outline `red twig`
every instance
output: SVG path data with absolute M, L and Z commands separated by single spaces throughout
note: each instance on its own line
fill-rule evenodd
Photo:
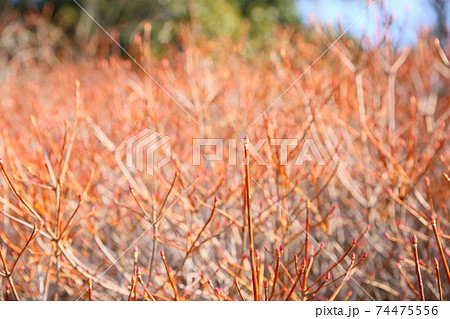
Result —
M 415 266 L 416 268 L 416 273 L 418 280 L 419 289 L 420 299 L 423 301 L 425 301 L 424 293 L 423 288 L 423 283 L 420 268 L 420 263 L 418 255 L 418 248 L 417 250 L 418 245 L 418 241 L 416 235 L 413 235 L 412 242 L 412 247 L 414 255 Z
M 443 301 L 443 296 L 441 280 L 440 275 L 439 267 L 439 263 L 437 259 L 435 257 L 434 259 L 434 263 L 436 276 L 438 288 L 439 293 L 440 301 Z
M 450 272 L 449 267 L 446 260 L 445 255 L 436 224 L 436 221 L 434 217 L 432 216 L 430 220 L 431 220 L 431 223 L 435 236 L 438 246 L 440 254 L 441 260 L 443 262 L 446 275 L 449 283 L 450 285 Z

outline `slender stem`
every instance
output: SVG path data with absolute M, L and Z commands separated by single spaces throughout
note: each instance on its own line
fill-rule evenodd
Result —
M 191 246 L 186 255 L 188 255 L 197 249 L 198 247 L 195 246 L 198 241 L 208 225 L 211 221 L 215 212 L 218 199 L 215 196 L 214 200 L 213 209 L 212 207 L 211 213 L 208 219 L 200 231 L 195 239 L 192 243 Z
M 39 214 L 25 201 L 16 189 L 9 177 L 3 165 L 3 162 L 0 158 L 0 168 L 6 179 L 9 186 L 16 197 L 27 209 L 31 214 L 32 216 L 41 222 L 43 222 L 43 221 Z M 52 231 L 48 233 L 52 234 Z
M 351 263 L 348 270 L 341 283 L 333 293 L 331 297 L 330 296 L 329 301 L 333 301 L 336 297 L 339 292 L 350 277 L 355 263 L 355 254 L 353 253 L 351 257 Z
M 148 272 L 148 282 L 150 281 L 153 270 L 153 267 L 156 254 L 157 246 L 157 239 L 156 241 L 157 235 L 158 226 L 156 223 L 153 228 L 153 242 L 151 256 L 149 259 Z M 153 193 L 151 197 L 152 203 L 151 201 L 152 212 L 152 216 L 153 220 L 156 220 L 156 211 L 154 208 L 154 204 L 155 196 Z
M 440 238 L 438 230 L 436 225 L 436 221 L 433 216 L 432 218 L 431 216 L 431 223 L 435 236 L 439 249 L 441 260 L 443 263 L 447 278 L 450 285 L 450 272 L 449 267 L 446 260 L 445 255 L 442 244 Z
M 352 244 L 342 256 L 335 262 L 333 264 L 329 269 L 320 276 L 319 277 L 305 292 L 309 291 L 312 287 L 313 287 L 328 273 L 332 270 L 343 261 L 346 256 L 351 252 L 356 245 L 362 238 L 367 232 L 369 230 L 365 230 L 367 231 L 357 240 L 355 237 L 352 241 Z M 368 229 L 370 228 L 369 226 Z
M 306 221 L 305 236 L 305 240 L 304 247 L 306 264 L 308 264 L 309 260 L 309 255 L 308 257 L 309 249 L 309 216 L 310 206 L 310 202 L 311 201 L 307 200 L 306 205 Z M 307 284 L 308 271 L 307 271 L 304 276 L 303 281 L 303 286 L 302 290 L 306 292 Z
M 132 196 L 137 204 L 139 208 L 142 212 L 144 216 L 146 219 L 150 219 L 150 217 L 148 213 L 141 203 L 140 202 L 136 195 L 134 191 L 134 189 L 130 184 L 129 186 L 130 191 L 132 195 Z M 151 223 L 153 223 L 153 221 L 151 220 L 148 221 Z
M 257 300 L 261 300 L 261 293 L 260 288 L 261 284 L 260 279 L 261 272 L 260 265 L 260 255 L 258 250 L 255 251 L 256 265 L 256 273 L 257 285 L 257 289 L 258 293 Z
M 34 224 L 34 227 L 32 233 L 28 239 L 25 245 L 22 249 L 15 261 L 9 272 L 9 273 L 11 276 L 19 260 L 24 253 L 27 248 L 31 242 L 32 240 L 38 232 L 38 229 L 36 224 Z
M 174 298 L 177 302 L 178 300 L 178 294 L 177 289 L 174 278 L 173 279 L 172 273 L 166 261 L 165 255 L 163 250 L 161 250 L 160 253 L 161 257 L 165 267 L 168 277 L 174 293 Z
M 131 285 L 129 294 L 128 299 L 128 301 L 131 301 L 132 299 L 133 294 L 135 290 L 136 283 L 136 279 L 135 275 L 133 275 L 131 281 Z
M 153 242 L 151 256 L 149 261 L 148 280 L 149 282 L 150 280 L 152 275 L 154 262 L 156 253 L 157 245 L 157 237 L 156 233 L 157 229 L 157 225 L 154 226 Z
M 256 270 L 255 263 L 254 242 L 253 237 L 253 223 L 251 205 L 250 184 L 249 161 L 248 153 L 249 141 L 247 136 L 245 136 L 244 141 L 245 164 L 246 182 L 246 193 L 247 215 L 249 244 L 251 269 L 252 277 L 253 292 L 254 300 L 257 301 L 259 296 L 258 289 Z
M 138 262 L 139 254 L 139 250 L 138 246 L 134 246 L 133 250 L 133 254 L 134 270 L 134 271 L 137 276 Z
M 93 181 L 95 177 L 95 169 L 92 169 L 91 172 L 89 180 L 84 189 L 82 193 L 78 195 L 78 202 L 77 206 L 72 214 L 69 218 L 65 226 L 63 227 L 59 237 L 56 239 L 61 239 L 70 226 L 72 221 L 79 211 L 80 207 L 83 202 L 84 198 L 87 194 L 88 193 Z
M 38 229 L 36 224 L 34 224 L 34 227 L 32 233 L 28 239 L 25 245 L 22 249 L 18 256 L 15 260 L 13 265 L 9 271 L 7 265 L 7 264 L 0 247 L 0 259 L 3 265 L 5 273 L 4 276 L 7 278 L 14 295 L 17 301 L 20 301 L 20 299 L 15 286 L 14 282 L 12 278 L 12 275 L 17 264 L 19 260 L 26 250 L 30 243 L 37 233 Z
M 307 301 L 310 301 L 320 290 L 328 281 L 331 277 L 331 273 L 327 273 L 327 275 L 326 275 L 324 280 L 323 281 L 314 292 L 313 291 L 309 297 L 308 297 Z
M 58 183 L 55 190 L 56 196 L 56 219 L 55 234 L 57 238 L 60 238 L 61 229 L 62 215 L 63 215 L 61 211 L 62 201 L 62 184 L 61 180 L 58 180 Z
M 268 293 L 269 293 L 268 285 L 268 281 L 266 281 L 268 280 L 264 281 L 264 285 L 265 297 L 265 301 L 268 301 L 269 299 Z
M 91 278 L 89 278 L 88 283 L 88 291 L 89 301 L 93 301 L 92 292 L 92 288 L 93 282 Z
M 0 259 L 3 265 L 5 273 L 5 275 L 7 278 L 14 295 L 17 301 L 20 301 L 20 299 L 14 284 L 14 282 L 11 275 L 8 269 L 7 264 L 2 252 L 1 247 L 0 250 Z
M 450 67 L 450 63 L 448 58 L 447 57 L 440 44 L 440 42 L 438 38 L 435 38 L 434 41 L 435 46 L 438 52 L 440 57 L 444 64 L 448 67 Z
M 398 262 L 397 261 L 396 265 L 400 273 L 407 283 L 410 288 L 416 296 L 420 299 L 420 297 L 419 293 L 415 288 L 414 286 L 410 281 L 403 270 L 403 269 L 402 265 Z
M 137 280 L 134 286 L 134 292 L 133 290 L 134 297 L 134 301 L 137 301 L 138 299 L 137 286 L 138 288 L 137 282 Z M 136 276 L 135 279 L 136 281 Z
M 83 202 L 82 195 L 79 195 L 79 200 L 77 206 L 72 214 L 64 227 L 59 235 L 58 239 L 61 239 L 64 234 L 67 230 L 71 223 L 74 217 L 75 217 L 79 210 L 81 206 L 82 200 Z
M 294 268 L 297 274 L 298 274 L 298 268 L 299 270 L 298 265 L 298 255 L 296 254 L 294 254 Z
M 54 252 L 55 262 L 55 269 L 56 273 L 55 286 L 54 301 L 57 301 L 59 297 L 59 290 L 60 270 L 60 252 L 57 240 L 55 243 L 55 247 L 56 247 Z
M 443 301 L 443 296 L 441 280 L 440 275 L 439 267 L 439 263 L 437 259 L 435 258 L 434 257 L 434 262 L 436 275 L 438 288 L 439 293 L 440 301 Z
M 53 260 L 54 262 L 53 255 L 53 250 L 54 248 L 52 247 L 52 251 L 52 255 L 49 256 L 49 262 L 46 273 L 44 281 L 44 288 L 43 297 L 43 301 L 47 301 L 48 299 L 49 290 L 50 286 L 50 273 L 53 266 Z M 53 242 L 52 241 L 52 245 L 53 246 Z
M 414 256 L 416 271 L 416 276 L 417 274 L 419 288 L 420 298 L 423 301 L 425 301 L 423 286 L 423 283 L 420 268 L 420 264 L 418 254 L 418 241 L 416 235 L 414 235 L 412 239 L 412 245 Z
M 301 270 L 297 272 L 297 277 L 286 298 L 285 301 L 288 301 L 292 295 L 297 285 L 301 278 L 301 277 L 304 273 L 306 269 L 306 261 L 307 260 L 303 259 L 302 266 L 301 265 Z
M 281 252 L 277 247 L 276 250 L 277 258 L 275 272 L 273 281 L 271 293 L 269 299 L 271 301 L 274 295 L 277 283 L 279 270 L 280 266 L 281 258 Z
M 166 195 L 164 199 L 162 204 L 161 205 L 160 210 L 159 210 L 157 218 L 159 218 L 159 217 L 163 211 L 165 205 L 170 194 L 173 189 L 176 182 L 180 176 L 180 173 L 177 171 L 175 174 L 175 176 L 169 190 Z
M 431 216 L 435 216 L 435 212 L 432 195 L 431 192 L 430 183 L 431 185 L 430 179 L 427 177 L 425 177 L 425 181 L 426 187 L 427 197 L 430 207 L 431 212 Z
M 234 283 L 237 289 L 239 296 L 241 297 L 242 301 L 246 301 L 246 300 L 243 295 L 239 284 L 237 276 L 236 278 L 235 276 Z
M 217 288 L 215 288 L 211 280 L 212 279 L 208 279 L 208 283 L 209 285 L 212 289 L 215 295 L 219 302 L 220 301 L 221 301 L 220 295 L 219 294 Z
M 143 281 L 141 272 L 139 267 L 137 267 L 136 270 L 136 275 L 139 282 L 143 288 L 146 294 L 152 301 L 156 301 L 152 294 L 151 294 Z
M 183 267 L 191 253 L 195 251 L 200 247 L 201 243 L 197 246 L 196 245 L 201 236 L 211 221 L 213 217 L 216 210 L 217 201 L 219 200 L 215 196 L 214 200 L 213 209 L 212 207 L 211 213 L 206 222 L 203 226 L 199 233 L 197 235 L 195 239 L 190 246 L 190 248 L 188 249 L 184 258 L 178 267 L 178 269 L 175 273 L 176 277 Z

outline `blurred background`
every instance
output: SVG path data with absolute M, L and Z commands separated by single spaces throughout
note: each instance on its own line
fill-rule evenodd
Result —
M 153 50 L 159 51 L 166 43 L 177 42 L 174 31 L 180 23 L 190 23 L 194 27 L 200 27 L 206 36 L 237 36 L 242 29 L 248 28 L 249 37 L 253 39 L 269 38 L 276 23 L 293 25 L 306 29 L 310 26 L 310 14 L 318 21 L 336 26 L 339 22 L 343 29 L 349 27 L 367 8 L 370 2 L 365 0 L 226 0 L 217 1 L 199 0 L 194 1 L 184 0 L 135 0 L 131 1 L 121 0 L 77 0 L 81 5 L 97 19 L 108 31 L 115 30 L 120 34 L 121 43 L 127 45 L 132 37 L 142 29 L 145 22 L 150 21 L 152 25 Z M 377 34 L 380 23 L 392 23 L 391 34 L 394 45 L 402 46 L 414 43 L 419 32 L 426 28 L 431 28 L 444 45 L 447 41 L 450 7 L 446 0 L 405 0 L 385 1 L 379 0 L 374 7 L 356 23 L 352 27 L 349 33 L 357 37 L 364 36 L 370 37 Z M 26 14 L 32 12 L 39 12 L 73 40 L 84 41 L 94 35 L 98 28 L 88 16 L 84 14 L 73 0 L 0 0 L 1 19 L 0 30 L 6 25 L 8 20 L 25 20 Z
M 215 300 L 217 291 L 206 283 L 208 277 L 231 298 L 238 298 L 229 268 L 250 283 L 245 224 L 249 190 L 243 187 L 243 170 L 224 161 L 210 161 L 199 166 L 192 165 L 193 140 L 203 136 L 231 140 L 246 133 L 253 141 L 263 138 L 314 138 L 328 165 L 282 166 L 278 147 L 261 147 L 270 164 L 266 167 L 252 166 L 252 178 L 268 191 L 254 187 L 252 197 L 255 209 L 255 247 L 263 254 L 261 260 L 276 268 L 278 257 L 273 252 L 284 244 L 283 273 L 297 275 L 293 253 L 306 255 L 308 244 L 301 229 L 278 209 L 285 206 L 301 222 L 306 211 L 305 198 L 312 199 L 311 229 L 313 237 L 335 256 L 346 256 L 354 248 L 360 268 L 354 279 L 378 300 L 420 299 L 415 288 L 418 263 L 412 253 L 410 238 L 417 233 L 427 299 L 439 299 L 433 261 L 441 254 L 427 219 L 436 215 L 449 253 L 450 203 L 449 173 L 450 65 L 448 61 L 450 0 L 378 0 L 373 6 L 366 0 L 67 0 L 0 0 L 0 155 L 12 177 L 21 192 L 14 190 L 0 177 L 0 212 L 6 207 L 32 228 L 32 217 L 14 198 L 24 196 L 23 202 L 33 203 L 51 229 L 73 220 L 60 247 L 53 240 L 34 241 L 18 267 L 17 286 L 24 299 L 76 299 L 85 289 L 89 278 L 98 278 L 142 233 L 170 201 L 174 208 L 139 244 L 139 260 L 151 282 L 148 288 L 164 298 L 172 295 L 163 265 L 155 251 L 165 249 L 179 287 L 188 300 Z M 171 138 L 174 160 L 151 177 L 125 167 L 125 141 L 147 127 Z M 122 299 L 130 294 L 126 286 L 136 265 L 129 253 L 96 286 L 94 299 Z M 0 214 L 1 240 L 11 264 L 27 240 L 28 233 Z M 322 252 L 307 272 L 314 281 L 309 290 L 313 298 L 331 260 Z M 368 300 L 366 293 L 349 281 L 340 296 L 340 300 Z M 343 274 L 336 266 L 332 280 L 316 298 L 334 296 Z M 279 286 L 282 300 L 292 288 L 291 275 L 285 275 L 273 285 L 271 270 L 267 273 L 273 288 Z M 183 200 L 172 202 L 196 177 L 201 178 Z M 142 68 L 131 62 L 109 36 L 125 47 Z M 209 204 L 217 194 L 221 212 L 213 216 Z M 167 193 L 176 171 L 182 172 L 173 193 Z M 66 181 L 58 183 L 52 168 L 61 176 L 67 167 Z M 367 238 L 362 238 L 368 223 L 373 226 Z M 202 234 L 202 248 L 193 245 Z M 364 239 L 355 248 L 352 237 Z M 297 157 L 298 148 L 290 153 L 290 158 Z M 139 213 L 144 205 L 150 215 Z M 443 295 L 450 296 L 448 284 Z M 82 204 L 78 194 L 86 194 Z M 218 265 L 229 269 L 218 272 Z M 0 280 L 0 299 L 4 296 Z M 162 83 L 163 91 L 153 82 Z M 253 288 L 247 285 L 248 297 Z

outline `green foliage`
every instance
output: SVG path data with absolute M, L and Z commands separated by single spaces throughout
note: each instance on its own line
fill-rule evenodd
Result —
M 130 41 L 130 37 L 139 27 L 143 21 L 150 21 L 152 25 L 152 38 L 158 43 L 163 45 L 174 40 L 173 31 L 180 23 L 186 22 L 199 25 L 207 36 L 221 36 L 236 37 L 248 23 L 250 27 L 249 32 L 252 38 L 266 37 L 272 34 L 273 28 L 276 23 L 289 24 L 299 23 L 294 0 L 219 0 L 215 1 L 207 0 L 135 0 L 131 1 L 123 0 L 78 0 L 81 5 L 96 18 L 98 22 L 108 29 L 117 29 L 121 35 L 121 41 L 126 44 Z M 43 2 L 53 5 L 55 9 L 52 19 L 54 23 L 64 27 L 71 33 L 78 37 L 85 38 L 90 37 L 97 29 L 95 23 L 81 11 L 79 7 L 71 0 L 48 0 Z M 41 1 L 37 9 L 42 9 L 43 4 Z M 24 9 L 23 1 L 19 8 Z

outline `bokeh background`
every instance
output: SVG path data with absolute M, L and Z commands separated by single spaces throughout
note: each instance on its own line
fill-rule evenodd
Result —
M 310 27 L 309 15 L 313 14 L 318 21 L 335 25 L 339 22 L 345 30 L 366 10 L 370 1 L 360 0 L 235 0 L 210 1 L 206 0 L 192 1 L 160 0 L 136 0 L 132 1 L 120 0 L 109 1 L 105 0 L 79 0 L 80 4 L 96 17 L 103 26 L 119 31 L 122 43 L 128 43 L 132 34 L 138 32 L 144 21 L 151 21 L 153 28 L 152 38 L 162 45 L 175 41 L 174 29 L 178 23 L 195 20 L 200 24 L 205 34 L 212 36 L 220 35 L 236 37 L 240 29 L 249 27 L 252 37 L 269 37 L 275 23 L 295 25 L 301 28 Z M 450 13 L 450 4 L 445 0 L 408 0 L 380 1 L 376 4 L 392 17 L 391 35 L 396 46 L 416 43 L 417 35 L 425 28 L 431 28 L 443 44 L 446 40 Z M 77 39 L 83 40 L 93 35 L 98 30 L 93 21 L 81 11 L 74 1 L 70 0 L 51 1 L 47 0 L 1 0 L 0 4 L 3 20 L 8 18 L 11 10 L 18 9 L 23 13 L 28 10 L 43 11 L 47 5 L 48 16 L 52 22 Z M 369 37 L 376 35 L 378 22 L 386 17 L 377 10 L 371 10 L 352 27 L 349 33 L 358 36 L 365 35 Z
M 268 283 L 275 300 L 420 300 L 416 267 L 421 267 L 426 300 L 439 300 L 434 259 L 441 268 L 444 298 L 450 299 L 450 272 L 441 261 L 450 258 L 450 142 L 450 74 L 448 30 L 449 0 L 379 0 L 374 6 L 362 0 L 242 0 L 76 0 L 104 27 L 108 35 L 73 1 L 0 1 L 0 159 L 0 250 L 10 266 L 19 260 L 12 278 L 18 290 L 9 294 L 0 262 L 0 299 L 47 300 L 87 300 L 88 279 L 95 279 L 93 300 L 127 300 L 130 296 L 132 277 L 140 266 L 146 282 L 133 297 L 148 300 L 147 287 L 157 300 L 240 300 L 234 279 L 238 277 L 246 300 L 263 298 L 251 283 Z M 224 160 L 192 165 L 193 140 L 200 137 L 234 139 L 245 136 L 255 141 L 261 138 L 315 138 L 327 165 L 280 165 L 280 148 L 265 144 L 261 152 L 270 165 L 262 167 L 250 162 L 248 173 L 259 185 L 245 182 L 247 171 Z M 125 165 L 124 143 L 146 127 L 169 137 L 174 159 L 151 177 Z M 254 212 L 254 247 L 259 251 L 261 270 L 257 276 L 251 271 L 250 238 L 249 211 Z M 310 266 L 299 291 L 293 282 L 303 258 Z M 30 235 L 36 220 L 42 221 L 41 233 L 34 239 Z M 167 209 L 169 213 L 151 230 L 151 223 Z M 418 255 L 413 255 L 412 236 L 418 236 Z M 351 281 L 345 282 L 345 269 L 353 273 Z M 298 147 L 289 153 L 290 160 L 298 157 Z M 314 244 L 300 227 L 309 228 Z M 109 36 L 126 48 L 128 57 Z M 329 256 L 341 260 L 339 269 Z M 138 247 L 138 257 L 131 253 L 132 246 Z M 64 237 L 51 237 L 63 229 Z M 438 221 L 432 231 L 431 217 Z M 284 264 L 278 276 L 277 263 Z M 217 212 L 213 207 L 217 195 Z M 286 210 L 298 224 L 282 211 Z

